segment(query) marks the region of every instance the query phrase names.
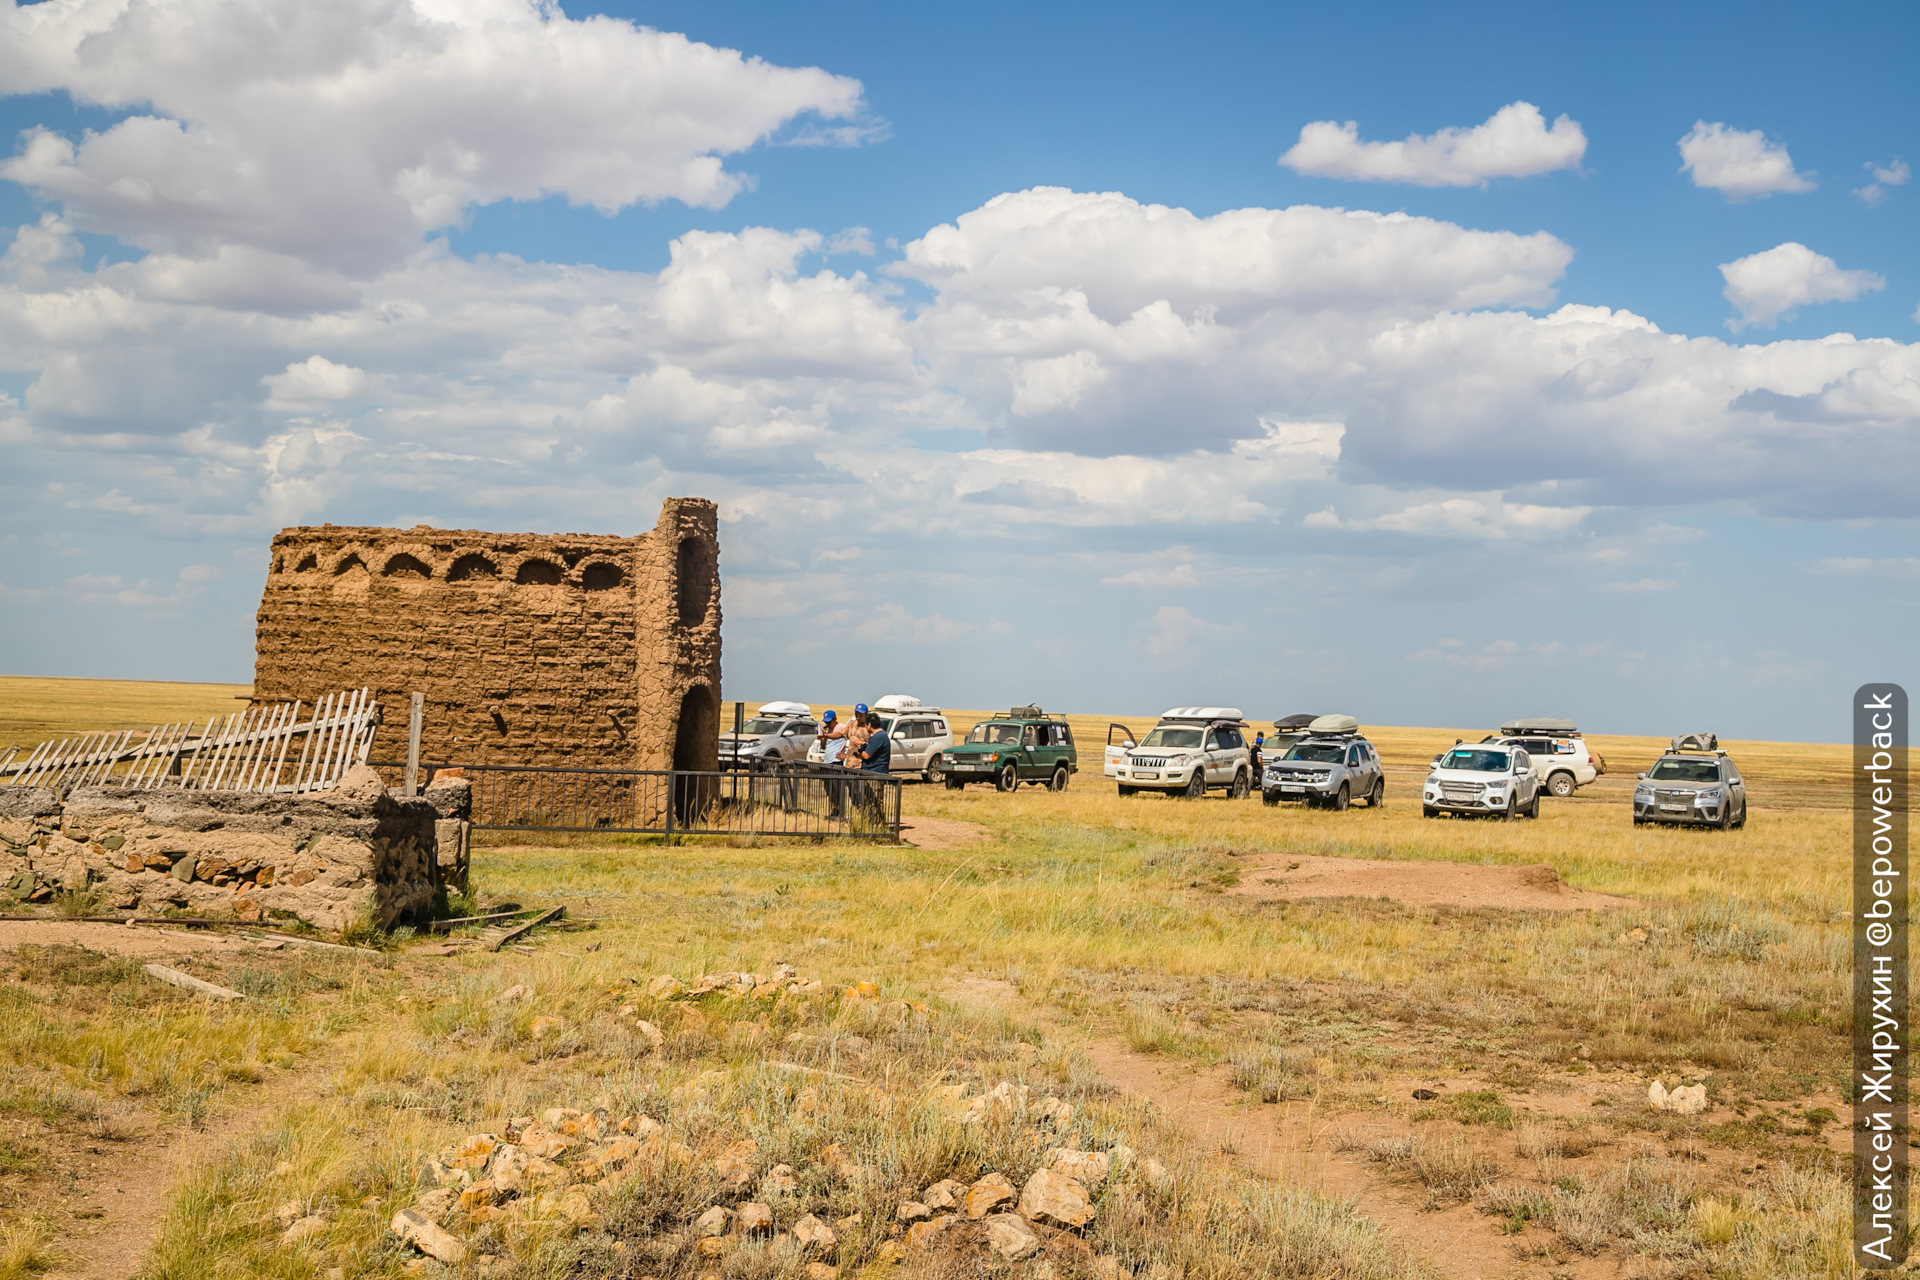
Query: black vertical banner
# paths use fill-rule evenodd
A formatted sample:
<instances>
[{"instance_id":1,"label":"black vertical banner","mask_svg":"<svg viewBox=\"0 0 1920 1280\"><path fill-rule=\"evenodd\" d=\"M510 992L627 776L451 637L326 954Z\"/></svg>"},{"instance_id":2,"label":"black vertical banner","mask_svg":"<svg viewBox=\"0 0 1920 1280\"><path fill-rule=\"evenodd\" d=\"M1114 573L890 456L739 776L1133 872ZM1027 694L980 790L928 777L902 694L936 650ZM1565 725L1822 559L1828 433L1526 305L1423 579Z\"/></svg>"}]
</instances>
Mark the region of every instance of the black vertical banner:
<instances>
[{"instance_id":1,"label":"black vertical banner","mask_svg":"<svg viewBox=\"0 0 1920 1280\"><path fill-rule=\"evenodd\" d=\"M1854 1259L1863 1270L1889 1270L1904 1261L1908 1240L1908 930L1908 698L1898 685L1870 683L1855 693L1853 714L1854 908L1853 1094L1854 1098Z\"/></svg>"}]
</instances>

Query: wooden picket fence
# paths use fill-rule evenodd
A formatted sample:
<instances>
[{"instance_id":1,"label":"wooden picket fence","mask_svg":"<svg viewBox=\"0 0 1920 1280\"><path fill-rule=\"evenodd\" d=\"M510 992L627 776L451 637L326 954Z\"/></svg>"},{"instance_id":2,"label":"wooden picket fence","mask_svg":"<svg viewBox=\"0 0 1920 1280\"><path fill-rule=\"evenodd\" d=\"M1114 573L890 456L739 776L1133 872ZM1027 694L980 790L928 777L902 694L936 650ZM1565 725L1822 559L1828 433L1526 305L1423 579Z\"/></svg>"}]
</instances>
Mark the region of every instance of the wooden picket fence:
<instances>
[{"instance_id":1,"label":"wooden picket fence","mask_svg":"<svg viewBox=\"0 0 1920 1280\"><path fill-rule=\"evenodd\" d=\"M84 785L115 785L141 789L182 788L262 793L299 793L331 788L350 767L366 761L380 717L379 706L364 689L329 694L318 701L304 720L302 702L275 704L210 718L196 729L195 722L154 726L135 742L139 730L112 731L42 743L21 761L16 747L0 763L0 783L62 789Z\"/></svg>"}]
</instances>

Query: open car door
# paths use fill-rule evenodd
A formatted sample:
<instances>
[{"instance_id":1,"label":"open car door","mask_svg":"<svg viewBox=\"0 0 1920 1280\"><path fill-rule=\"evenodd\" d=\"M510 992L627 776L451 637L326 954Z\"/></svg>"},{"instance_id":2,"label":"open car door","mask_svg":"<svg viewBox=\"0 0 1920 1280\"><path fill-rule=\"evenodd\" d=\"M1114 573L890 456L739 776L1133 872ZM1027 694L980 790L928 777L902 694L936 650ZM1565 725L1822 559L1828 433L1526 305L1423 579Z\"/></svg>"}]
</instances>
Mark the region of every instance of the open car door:
<instances>
[{"instance_id":1,"label":"open car door","mask_svg":"<svg viewBox=\"0 0 1920 1280\"><path fill-rule=\"evenodd\" d=\"M1117 776L1119 770L1124 763L1124 752L1137 744L1133 733L1126 725L1111 722L1108 729L1103 772L1109 777Z\"/></svg>"}]
</instances>

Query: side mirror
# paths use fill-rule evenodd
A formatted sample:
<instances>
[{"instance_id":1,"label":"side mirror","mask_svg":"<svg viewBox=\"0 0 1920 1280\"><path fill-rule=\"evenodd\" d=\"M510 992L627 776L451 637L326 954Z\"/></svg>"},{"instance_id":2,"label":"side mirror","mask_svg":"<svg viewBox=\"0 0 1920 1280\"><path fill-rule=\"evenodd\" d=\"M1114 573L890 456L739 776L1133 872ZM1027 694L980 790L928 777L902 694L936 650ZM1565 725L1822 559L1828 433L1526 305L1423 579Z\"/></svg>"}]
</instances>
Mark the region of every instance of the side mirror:
<instances>
[{"instance_id":1,"label":"side mirror","mask_svg":"<svg viewBox=\"0 0 1920 1280\"><path fill-rule=\"evenodd\" d=\"M1125 739L1122 744L1123 747L1130 750L1136 748L1136 743L1131 739Z\"/></svg>"},{"instance_id":2,"label":"side mirror","mask_svg":"<svg viewBox=\"0 0 1920 1280\"><path fill-rule=\"evenodd\" d=\"M1642 772L1636 775L1639 780L1645 780L1648 776L1646 772Z\"/></svg>"}]
</instances>

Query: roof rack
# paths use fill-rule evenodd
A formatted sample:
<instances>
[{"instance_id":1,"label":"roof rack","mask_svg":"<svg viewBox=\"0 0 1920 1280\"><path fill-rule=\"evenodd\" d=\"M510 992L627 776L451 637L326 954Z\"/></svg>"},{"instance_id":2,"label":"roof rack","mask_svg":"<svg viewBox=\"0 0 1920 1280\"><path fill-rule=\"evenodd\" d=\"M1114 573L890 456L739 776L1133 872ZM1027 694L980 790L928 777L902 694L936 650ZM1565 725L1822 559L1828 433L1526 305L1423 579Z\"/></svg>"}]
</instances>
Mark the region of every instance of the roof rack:
<instances>
[{"instance_id":1,"label":"roof rack","mask_svg":"<svg viewBox=\"0 0 1920 1280\"><path fill-rule=\"evenodd\" d=\"M1061 721L1065 721L1067 717L1063 714L1057 713L1048 713L1036 705L1014 706L1003 714L1005 718L1014 719L1041 719Z\"/></svg>"}]
</instances>

